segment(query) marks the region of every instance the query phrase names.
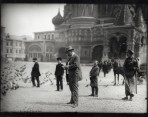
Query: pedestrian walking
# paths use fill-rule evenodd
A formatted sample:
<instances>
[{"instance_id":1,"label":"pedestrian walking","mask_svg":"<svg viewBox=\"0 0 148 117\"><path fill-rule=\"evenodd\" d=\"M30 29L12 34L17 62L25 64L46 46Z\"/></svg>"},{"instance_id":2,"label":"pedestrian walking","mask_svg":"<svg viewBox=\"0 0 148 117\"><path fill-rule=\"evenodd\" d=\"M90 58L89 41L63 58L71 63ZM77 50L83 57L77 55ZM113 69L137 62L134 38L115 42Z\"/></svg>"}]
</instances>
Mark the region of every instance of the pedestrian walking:
<instances>
[{"instance_id":1,"label":"pedestrian walking","mask_svg":"<svg viewBox=\"0 0 148 117\"><path fill-rule=\"evenodd\" d=\"M73 104L72 108L73 107L74 108L78 106L78 81L82 80L82 76L80 64L80 60L79 56L75 53L73 48L70 46L69 46L66 51L66 53L69 57L68 63L65 67L66 70L67 68L69 75L69 85L71 93L71 98L70 102L66 103L69 104Z\"/></svg>"},{"instance_id":2,"label":"pedestrian walking","mask_svg":"<svg viewBox=\"0 0 148 117\"><path fill-rule=\"evenodd\" d=\"M40 86L39 76L41 75L39 69L39 65L37 61L37 58L33 58L33 62L35 63L32 69L31 76L31 80L34 88L35 85L36 87L35 79L37 82L37 87L41 87Z\"/></svg>"},{"instance_id":3,"label":"pedestrian walking","mask_svg":"<svg viewBox=\"0 0 148 117\"><path fill-rule=\"evenodd\" d=\"M62 90L63 90L63 79L64 71L63 64L60 62L62 62L62 58L58 57L60 58L57 58L58 64L56 66L55 74L57 86L57 91Z\"/></svg>"},{"instance_id":4,"label":"pedestrian walking","mask_svg":"<svg viewBox=\"0 0 148 117\"><path fill-rule=\"evenodd\" d=\"M94 65L91 70L90 73L90 85L92 90L92 94L88 95L91 96L98 97L98 80L99 72L98 61L94 61Z\"/></svg>"},{"instance_id":5,"label":"pedestrian walking","mask_svg":"<svg viewBox=\"0 0 148 117\"><path fill-rule=\"evenodd\" d=\"M107 64L107 68L108 74L110 72L112 68L112 64L110 59L108 59Z\"/></svg>"},{"instance_id":6,"label":"pedestrian walking","mask_svg":"<svg viewBox=\"0 0 148 117\"><path fill-rule=\"evenodd\" d=\"M107 61L104 61L103 66L103 70L102 68L104 75L105 78L106 76L106 75L108 72L108 68Z\"/></svg>"},{"instance_id":7,"label":"pedestrian walking","mask_svg":"<svg viewBox=\"0 0 148 117\"><path fill-rule=\"evenodd\" d=\"M125 61L124 64L123 69L124 67L125 85L125 93L126 97L122 98L124 100L128 100L128 96L130 96L130 99L129 99L131 102L134 96L134 93L137 92L137 82L136 82L137 80L135 76L136 76L136 72L138 69L138 64L137 60L133 57L134 52L132 50L128 50L127 55L128 56Z\"/></svg>"}]
</instances>

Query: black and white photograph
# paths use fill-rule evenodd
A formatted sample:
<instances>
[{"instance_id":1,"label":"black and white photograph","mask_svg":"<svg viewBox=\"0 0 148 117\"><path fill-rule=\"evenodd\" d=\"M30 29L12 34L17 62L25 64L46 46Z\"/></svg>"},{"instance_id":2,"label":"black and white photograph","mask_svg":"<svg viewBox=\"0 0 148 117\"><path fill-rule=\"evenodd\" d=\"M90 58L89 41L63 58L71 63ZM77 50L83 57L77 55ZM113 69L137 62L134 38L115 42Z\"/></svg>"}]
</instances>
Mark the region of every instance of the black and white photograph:
<instances>
[{"instance_id":1,"label":"black and white photograph","mask_svg":"<svg viewBox=\"0 0 148 117\"><path fill-rule=\"evenodd\" d=\"M67 112L88 113L147 113L147 73L148 69L147 58L147 47L148 43L147 34L148 12L147 4L88 4L52 3L23 3L12 4L5 3L1 5L1 87L1 91L0 103L1 107L0 112L9 112L50 113L63 113Z\"/></svg>"}]
</instances>

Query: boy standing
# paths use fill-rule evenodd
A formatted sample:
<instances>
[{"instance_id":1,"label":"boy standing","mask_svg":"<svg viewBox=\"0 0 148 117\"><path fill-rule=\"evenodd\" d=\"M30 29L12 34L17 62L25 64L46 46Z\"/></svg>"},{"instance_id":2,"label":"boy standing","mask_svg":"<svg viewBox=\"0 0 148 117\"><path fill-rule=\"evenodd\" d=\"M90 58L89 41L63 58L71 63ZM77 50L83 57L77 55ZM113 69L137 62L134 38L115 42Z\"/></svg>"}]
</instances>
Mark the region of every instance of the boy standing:
<instances>
[{"instance_id":1,"label":"boy standing","mask_svg":"<svg viewBox=\"0 0 148 117\"><path fill-rule=\"evenodd\" d=\"M63 64L60 62L62 62L62 58L58 57L60 58L57 58L58 64L56 66L55 75L57 83L57 91L61 90L59 89L63 90L63 79L64 71Z\"/></svg>"},{"instance_id":2,"label":"boy standing","mask_svg":"<svg viewBox=\"0 0 148 117\"><path fill-rule=\"evenodd\" d=\"M98 61L94 61L94 65L91 70L90 73L90 85L92 89L92 94L88 96L93 96L98 97L98 80L99 72Z\"/></svg>"},{"instance_id":3,"label":"boy standing","mask_svg":"<svg viewBox=\"0 0 148 117\"><path fill-rule=\"evenodd\" d=\"M34 88L35 85L36 87L35 80L36 78L37 81L37 87L40 87L39 75L40 77L41 73L40 75L39 65L37 61L37 58L33 58L33 62L35 63L32 69L31 76L31 80Z\"/></svg>"}]
</instances>

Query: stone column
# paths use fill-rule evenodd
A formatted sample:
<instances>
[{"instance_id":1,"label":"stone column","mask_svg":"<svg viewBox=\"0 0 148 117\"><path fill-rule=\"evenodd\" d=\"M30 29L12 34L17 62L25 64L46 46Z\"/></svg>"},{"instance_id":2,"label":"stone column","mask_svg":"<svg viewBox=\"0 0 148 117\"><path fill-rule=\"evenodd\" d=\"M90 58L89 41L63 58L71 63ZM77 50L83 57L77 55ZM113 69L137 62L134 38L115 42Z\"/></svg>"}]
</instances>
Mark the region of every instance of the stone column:
<instances>
[{"instance_id":1,"label":"stone column","mask_svg":"<svg viewBox=\"0 0 148 117\"><path fill-rule=\"evenodd\" d=\"M44 40L43 41L42 47L43 53L43 61L46 61L46 44Z\"/></svg>"}]
</instances>

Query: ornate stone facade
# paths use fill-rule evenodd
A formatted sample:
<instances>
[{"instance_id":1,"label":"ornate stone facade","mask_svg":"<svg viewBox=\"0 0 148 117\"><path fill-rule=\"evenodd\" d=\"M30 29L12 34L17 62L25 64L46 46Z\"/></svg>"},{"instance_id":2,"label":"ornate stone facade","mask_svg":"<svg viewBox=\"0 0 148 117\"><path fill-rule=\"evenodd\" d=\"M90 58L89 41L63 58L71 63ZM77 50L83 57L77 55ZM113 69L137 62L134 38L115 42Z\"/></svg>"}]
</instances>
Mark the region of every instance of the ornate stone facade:
<instances>
[{"instance_id":1,"label":"ornate stone facade","mask_svg":"<svg viewBox=\"0 0 148 117\"><path fill-rule=\"evenodd\" d=\"M120 5L98 4L100 5L94 4L66 4L64 8L64 16L62 17L59 11L52 21L55 27L55 31L41 32L35 33L35 40L33 41L27 42L26 51L29 62L33 57L39 57L39 61L54 61L59 56L66 59L65 52L65 48L69 45L73 46L77 54L80 56L81 62L90 62L95 59L100 60L115 58L119 58L123 60L125 59L127 49L132 49L135 53L135 57L139 57L141 59L146 58L146 40L147 36L146 29L146 25L143 19L142 11L136 10L138 8L133 5ZM53 39L52 36L50 36L53 35Z\"/></svg>"}]
</instances>

